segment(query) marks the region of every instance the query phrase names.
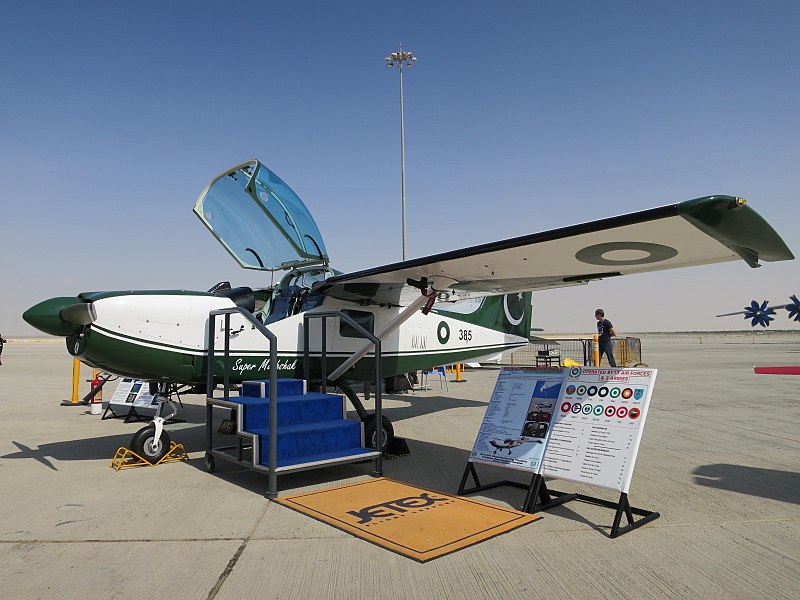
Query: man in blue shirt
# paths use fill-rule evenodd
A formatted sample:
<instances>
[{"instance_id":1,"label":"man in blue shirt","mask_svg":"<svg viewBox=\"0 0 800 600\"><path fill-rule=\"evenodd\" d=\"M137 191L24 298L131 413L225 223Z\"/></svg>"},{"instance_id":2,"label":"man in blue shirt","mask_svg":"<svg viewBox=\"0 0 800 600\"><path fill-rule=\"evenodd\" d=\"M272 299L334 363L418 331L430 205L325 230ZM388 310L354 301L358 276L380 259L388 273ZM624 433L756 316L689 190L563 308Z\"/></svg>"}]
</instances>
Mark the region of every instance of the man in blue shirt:
<instances>
[{"instance_id":1,"label":"man in blue shirt","mask_svg":"<svg viewBox=\"0 0 800 600\"><path fill-rule=\"evenodd\" d=\"M613 356L611 337L616 336L616 332L611 322L605 318L603 309L598 308L595 312L595 317L597 320L597 327L599 347L599 361L605 352L608 362L611 367L617 367L616 362Z\"/></svg>"}]
</instances>

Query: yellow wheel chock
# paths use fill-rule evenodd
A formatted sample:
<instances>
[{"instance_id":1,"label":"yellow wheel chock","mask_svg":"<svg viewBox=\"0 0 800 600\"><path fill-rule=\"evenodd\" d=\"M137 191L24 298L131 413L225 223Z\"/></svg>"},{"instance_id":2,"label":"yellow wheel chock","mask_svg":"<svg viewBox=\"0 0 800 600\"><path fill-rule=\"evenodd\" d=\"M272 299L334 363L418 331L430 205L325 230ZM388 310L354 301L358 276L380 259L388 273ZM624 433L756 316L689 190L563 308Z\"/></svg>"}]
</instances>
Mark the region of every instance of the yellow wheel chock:
<instances>
[{"instance_id":1,"label":"yellow wheel chock","mask_svg":"<svg viewBox=\"0 0 800 600\"><path fill-rule=\"evenodd\" d=\"M123 468L145 466L153 467L165 463L189 459L182 444L177 444L174 442L170 442L170 449L158 462L152 463L143 458L128 448L121 447L117 450L111 463L110 467L118 471Z\"/></svg>"}]
</instances>

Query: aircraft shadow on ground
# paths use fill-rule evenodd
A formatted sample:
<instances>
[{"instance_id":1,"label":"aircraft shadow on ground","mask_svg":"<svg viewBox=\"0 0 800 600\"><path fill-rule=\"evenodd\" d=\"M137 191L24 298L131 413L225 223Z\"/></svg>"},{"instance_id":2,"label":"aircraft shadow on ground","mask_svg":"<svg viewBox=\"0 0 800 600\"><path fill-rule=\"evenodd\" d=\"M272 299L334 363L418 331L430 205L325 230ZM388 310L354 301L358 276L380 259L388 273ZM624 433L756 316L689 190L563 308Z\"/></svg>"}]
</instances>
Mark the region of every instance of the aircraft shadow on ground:
<instances>
[{"instance_id":1,"label":"aircraft shadow on ground","mask_svg":"<svg viewBox=\"0 0 800 600\"><path fill-rule=\"evenodd\" d=\"M393 422L435 413L456 408L486 408L487 402L441 396L424 396L410 393L404 394L388 394L384 393L382 397L386 400L405 402L406 406L391 407L384 405L383 414ZM185 403L183 407L179 407L176 418L190 423L205 424L206 418L206 407L198 403ZM214 419L231 417L226 409L214 409ZM357 419L354 409L348 399L347 404L348 418ZM148 416L141 422L145 424L150 420ZM330 391L328 393L341 394L337 391ZM370 401L375 400L373 394ZM364 395L358 394L363 399ZM371 407L368 412L373 412Z\"/></svg>"},{"instance_id":2,"label":"aircraft shadow on ground","mask_svg":"<svg viewBox=\"0 0 800 600\"><path fill-rule=\"evenodd\" d=\"M32 447L20 441L12 440L11 443L18 448L17 452L0 456L3 459L32 459L37 461L53 470L58 470L50 459L58 461L85 460L94 460L107 459L111 461L117 449L122 446L128 446L133 433L74 440L54 442L42 444L37 447Z\"/></svg>"},{"instance_id":3,"label":"aircraft shadow on ground","mask_svg":"<svg viewBox=\"0 0 800 600\"><path fill-rule=\"evenodd\" d=\"M406 402L408 406L391 407L383 406L383 414L390 419L393 423L403 420L457 408L481 408L485 410L488 402L442 396L425 396L409 393L407 394L384 394L382 399Z\"/></svg>"},{"instance_id":4,"label":"aircraft shadow on ground","mask_svg":"<svg viewBox=\"0 0 800 600\"><path fill-rule=\"evenodd\" d=\"M419 487L452 495L456 494L470 451L424 441L406 438L411 454L383 460L384 476ZM364 462L280 475L278 479L279 496L301 493L311 486L327 485L342 480L373 475L373 460ZM214 475L230 483L259 494L267 494L267 476L235 464L219 461ZM466 497L478 497L500 505L506 505L519 510L525 500L526 490L513 486L503 486L483 491L478 495L470 495ZM595 530L604 532L610 529L614 514L609 510L607 524L593 523L565 504L539 514L556 516L588 526ZM490 465L479 465L481 484L501 480L512 480L527 486L531 479L524 474L516 471L494 467ZM191 461L192 466L203 470L202 461ZM473 485L470 479L466 487Z\"/></svg>"},{"instance_id":5,"label":"aircraft shadow on ground","mask_svg":"<svg viewBox=\"0 0 800 600\"><path fill-rule=\"evenodd\" d=\"M383 461L384 476L424 488L455 495L469 456L468 450L407 438L410 454ZM54 471L59 470L53 461L94 460L111 460L118 448L128 447L133 431L106 436L47 443L34 448L20 441L12 441L19 451L1 456L2 459L23 459L34 460ZM287 474L278 477L278 489L281 496L293 494L312 486L325 485L348 479L372 475L374 471L373 460ZM219 459L213 476L254 493L263 495L267 493L268 478L266 473L258 472L238 464ZM206 450L205 425L201 424L181 423L180 428L168 427L172 440L183 445L188 453ZM524 502L526 491L515 486L503 486L481 492L480 496L496 503L519 509ZM478 465L479 478L485 484L500 480L512 480L527 486L531 479L523 473L487 465ZM587 525L598 531L609 528L590 522L566 505L552 508L547 513ZM184 464L202 470L206 469L203 459L192 459ZM215 445L228 443L225 439L215 432ZM233 444L235 436L227 436ZM466 487L474 485L470 478Z\"/></svg>"},{"instance_id":6,"label":"aircraft shadow on ground","mask_svg":"<svg viewBox=\"0 0 800 600\"><path fill-rule=\"evenodd\" d=\"M37 447L25 443L25 439L11 440L19 451L0 456L5 459L33 459L53 470L58 469L49 458L58 461L112 459L116 451L121 447L130 447L130 442L135 431L148 425L151 417L144 417L137 423L131 423L133 428L129 431L112 435L73 440L58 441L42 444ZM177 418L184 422L168 423L166 429L174 442L183 444L188 453L206 450L205 428L206 407L198 404L185 403L178 411ZM454 408L478 406L485 406L485 403L474 401L432 396L425 397L409 395L390 395L391 398L408 401L410 406L404 407L386 408L383 413L394 422L409 418ZM221 419L231 417L228 410L214 410L214 428L215 433Z\"/></svg>"},{"instance_id":7,"label":"aircraft shadow on ground","mask_svg":"<svg viewBox=\"0 0 800 600\"><path fill-rule=\"evenodd\" d=\"M53 470L59 470L52 461L95 460L108 459L109 465L117 450L122 447L129 448L133 434L151 422L151 416L143 416L140 420L131 422L129 431L103 436L52 442L33 447L22 439L10 441L19 451L0 456L1 459L33 459ZM166 429L174 442L183 444L187 452L205 449L205 425L206 411L204 406L188 404L179 409L177 417L181 422L168 422ZM111 413L106 413L106 420L122 420L124 416L114 418ZM219 421L224 415L215 415Z\"/></svg>"},{"instance_id":8,"label":"aircraft shadow on ground","mask_svg":"<svg viewBox=\"0 0 800 600\"><path fill-rule=\"evenodd\" d=\"M800 473L740 465L726 464L711 464L698 467L693 472L695 484L789 503L800 504Z\"/></svg>"}]
</instances>

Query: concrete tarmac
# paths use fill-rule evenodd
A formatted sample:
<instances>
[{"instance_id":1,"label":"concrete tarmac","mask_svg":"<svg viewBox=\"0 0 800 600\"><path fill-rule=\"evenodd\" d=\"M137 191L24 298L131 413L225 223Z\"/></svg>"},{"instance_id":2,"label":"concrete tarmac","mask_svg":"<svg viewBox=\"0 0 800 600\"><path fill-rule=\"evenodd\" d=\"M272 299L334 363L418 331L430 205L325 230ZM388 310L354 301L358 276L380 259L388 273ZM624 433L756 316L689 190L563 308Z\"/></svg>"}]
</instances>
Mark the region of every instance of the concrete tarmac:
<instances>
[{"instance_id":1,"label":"concrete tarmac","mask_svg":"<svg viewBox=\"0 0 800 600\"><path fill-rule=\"evenodd\" d=\"M88 407L60 407L70 396L72 361L63 344L15 340L6 345L0 370L0 599L136 598L215 599L371 598L410 599L451 598L658 598L800 598L800 377L753 374L752 366L800 364L800 335L764 335L707 335L642 336L643 360L659 371L630 491L631 505L660 512L662 517L616 539L609 539L614 510L574 501L546 512L538 522L421 565L265 499L267 476L232 464L220 463L214 475L204 472L204 396L184 396L183 422L168 426L171 437L189 450L190 461L116 471L108 467L115 452L143 425L89 414ZM385 476L454 495L497 377L497 367L465 371L466 383L450 383L447 392L432 378L432 390L388 397L384 408L398 435L406 438L412 454L384 462ZM369 463L285 475L278 478L280 494L300 493L370 478ZM505 486L474 497L519 509L525 490ZM617 500L616 492L552 480L551 488ZM527 479L520 473L479 465L482 479ZM82 392L88 391L88 369L83 368Z\"/></svg>"}]
</instances>

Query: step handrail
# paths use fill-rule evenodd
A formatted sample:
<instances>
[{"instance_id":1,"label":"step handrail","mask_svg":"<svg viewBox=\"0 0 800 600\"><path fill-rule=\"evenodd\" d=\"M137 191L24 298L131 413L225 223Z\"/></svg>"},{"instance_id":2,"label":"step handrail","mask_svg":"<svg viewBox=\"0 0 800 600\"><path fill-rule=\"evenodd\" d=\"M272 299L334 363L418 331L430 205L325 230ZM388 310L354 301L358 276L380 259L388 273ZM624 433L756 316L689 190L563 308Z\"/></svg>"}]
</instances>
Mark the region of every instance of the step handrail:
<instances>
[{"instance_id":1,"label":"step handrail","mask_svg":"<svg viewBox=\"0 0 800 600\"><path fill-rule=\"evenodd\" d=\"M327 370L327 318L337 318L346 322L363 338L368 340L374 344L375 372L375 411L376 449L379 453L376 463L376 473L382 473L382 454L380 450L382 427L382 390L381 340L364 328L348 315L340 311L320 311L322 312L305 313L303 324L303 369L305 378L310 378L310 334L309 321L313 318L322 319L320 354L321 380L321 392L326 394Z\"/></svg>"},{"instance_id":2,"label":"step handrail","mask_svg":"<svg viewBox=\"0 0 800 600\"><path fill-rule=\"evenodd\" d=\"M272 498L277 497L277 377L277 336L270 331L247 310L238 306L209 311L207 354L207 395L212 396L215 385L214 378L216 317L224 315L224 323L223 388L224 400L229 401L230 381L230 315L238 312L257 330L269 340L269 439L268 490L267 497ZM207 448L211 450L213 442L210 419L207 419L206 435L207 441ZM252 456L255 465L256 457Z\"/></svg>"}]
</instances>

